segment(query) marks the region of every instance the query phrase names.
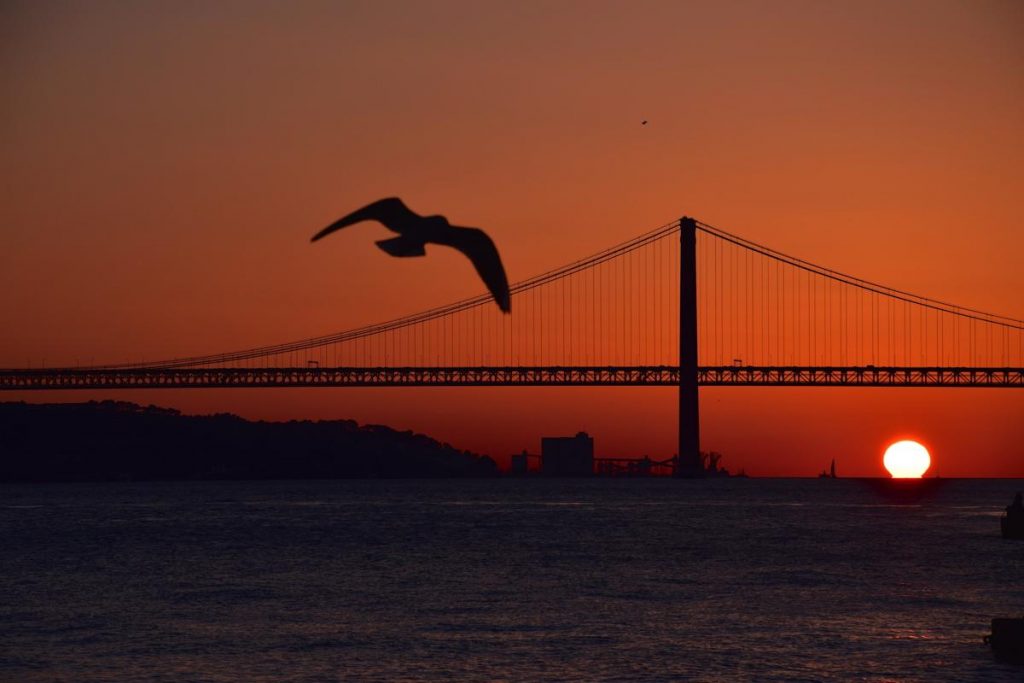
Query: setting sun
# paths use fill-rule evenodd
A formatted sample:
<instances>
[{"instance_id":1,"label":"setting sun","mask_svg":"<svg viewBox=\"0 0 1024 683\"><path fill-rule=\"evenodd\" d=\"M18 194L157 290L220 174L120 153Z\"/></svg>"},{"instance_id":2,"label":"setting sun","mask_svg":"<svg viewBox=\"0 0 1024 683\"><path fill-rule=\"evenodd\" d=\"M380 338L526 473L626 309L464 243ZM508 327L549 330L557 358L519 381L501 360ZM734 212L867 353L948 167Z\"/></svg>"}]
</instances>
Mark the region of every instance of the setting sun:
<instances>
[{"instance_id":1,"label":"setting sun","mask_svg":"<svg viewBox=\"0 0 1024 683\"><path fill-rule=\"evenodd\" d=\"M892 444L886 449L883 459L884 465L893 478L921 478L928 469L931 463L931 459L928 450L920 443L910 440L902 440Z\"/></svg>"}]
</instances>

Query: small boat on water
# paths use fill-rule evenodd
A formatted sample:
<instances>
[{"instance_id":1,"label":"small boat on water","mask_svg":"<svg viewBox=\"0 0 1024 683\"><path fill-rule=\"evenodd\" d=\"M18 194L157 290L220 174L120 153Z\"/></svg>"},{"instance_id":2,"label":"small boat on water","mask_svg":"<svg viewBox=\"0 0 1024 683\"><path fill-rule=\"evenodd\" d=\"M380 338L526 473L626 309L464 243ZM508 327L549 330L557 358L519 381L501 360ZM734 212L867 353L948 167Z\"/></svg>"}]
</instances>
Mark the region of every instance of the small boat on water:
<instances>
[{"instance_id":1,"label":"small boat on water","mask_svg":"<svg viewBox=\"0 0 1024 683\"><path fill-rule=\"evenodd\" d=\"M1022 495L1019 491L1016 495L1012 504L1006 508L1006 512L1000 519L1002 538L1013 539L1024 539L1024 503L1022 503Z\"/></svg>"},{"instance_id":2,"label":"small boat on water","mask_svg":"<svg viewBox=\"0 0 1024 683\"><path fill-rule=\"evenodd\" d=\"M830 478L834 479L837 478L836 473L835 460L833 457L831 464L829 472L824 472L824 471L819 474L819 478Z\"/></svg>"},{"instance_id":3,"label":"small boat on water","mask_svg":"<svg viewBox=\"0 0 1024 683\"><path fill-rule=\"evenodd\" d=\"M991 624L992 634L984 637L984 642L992 647L993 653L998 659L1018 663L1024 663L1024 618L993 618Z\"/></svg>"},{"instance_id":4,"label":"small boat on water","mask_svg":"<svg viewBox=\"0 0 1024 683\"><path fill-rule=\"evenodd\" d=\"M1008 515L1005 515L1000 518L1002 537L1010 539L1024 539L1024 520L1019 515L1015 518Z\"/></svg>"}]
</instances>

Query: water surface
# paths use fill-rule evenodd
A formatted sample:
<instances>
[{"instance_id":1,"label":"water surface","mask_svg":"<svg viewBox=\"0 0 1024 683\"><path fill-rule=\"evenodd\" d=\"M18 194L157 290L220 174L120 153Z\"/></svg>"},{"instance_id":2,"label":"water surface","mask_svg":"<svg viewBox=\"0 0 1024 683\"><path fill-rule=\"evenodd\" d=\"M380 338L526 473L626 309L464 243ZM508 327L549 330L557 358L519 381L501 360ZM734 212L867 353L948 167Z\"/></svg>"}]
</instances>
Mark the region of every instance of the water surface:
<instances>
[{"instance_id":1,"label":"water surface","mask_svg":"<svg viewBox=\"0 0 1024 683\"><path fill-rule=\"evenodd\" d=\"M1024 679L1024 668L997 663L981 640L993 616L1024 615L1024 543L1000 539L997 516L1023 481L947 480L922 492L896 492L855 480L532 480L129 483L0 486L0 679L15 681L273 681L388 680L1007 681Z\"/></svg>"}]
</instances>

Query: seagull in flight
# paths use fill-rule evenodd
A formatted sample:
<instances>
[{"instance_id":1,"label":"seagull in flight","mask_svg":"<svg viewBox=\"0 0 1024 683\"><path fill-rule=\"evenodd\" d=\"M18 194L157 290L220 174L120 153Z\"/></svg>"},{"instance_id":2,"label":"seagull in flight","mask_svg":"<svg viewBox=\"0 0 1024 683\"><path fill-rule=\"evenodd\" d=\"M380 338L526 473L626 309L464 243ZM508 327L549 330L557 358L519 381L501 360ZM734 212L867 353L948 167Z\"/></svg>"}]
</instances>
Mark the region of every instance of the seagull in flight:
<instances>
[{"instance_id":1,"label":"seagull in flight","mask_svg":"<svg viewBox=\"0 0 1024 683\"><path fill-rule=\"evenodd\" d=\"M442 215L421 216L411 210L397 196L376 201L343 217L326 227L310 239L314 242L340 229L365 220L376 220L400 236L375 242L378 247L392 256L399 257L425 256L425 245L430 242L455 248L469 258L499 307L505 313L510 313L510 294L506 274L495 244L485 232L477 228L454 226Z\"/></svg>"}]
</instances>

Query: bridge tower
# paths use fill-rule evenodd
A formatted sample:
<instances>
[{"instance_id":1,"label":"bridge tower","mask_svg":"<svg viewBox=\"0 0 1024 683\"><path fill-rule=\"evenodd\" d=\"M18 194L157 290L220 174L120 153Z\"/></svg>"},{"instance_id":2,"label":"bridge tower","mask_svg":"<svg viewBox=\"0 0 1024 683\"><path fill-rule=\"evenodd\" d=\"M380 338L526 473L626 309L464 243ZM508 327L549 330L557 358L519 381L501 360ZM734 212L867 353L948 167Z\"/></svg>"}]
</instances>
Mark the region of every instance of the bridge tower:
<instances>
[{"instance_id":1,"label":"bridge tower","mask_svg":"<svg viewBox=\"0 0 1024 683\"><path fill-rule=\"evenodd\" d=\"M704 471L700 454L697 348L697 301L696 220L685 216L680 219L680 272L679 389L678 456L676 476L690 478L703 476Z\"/></svg>"}]
</instances>

